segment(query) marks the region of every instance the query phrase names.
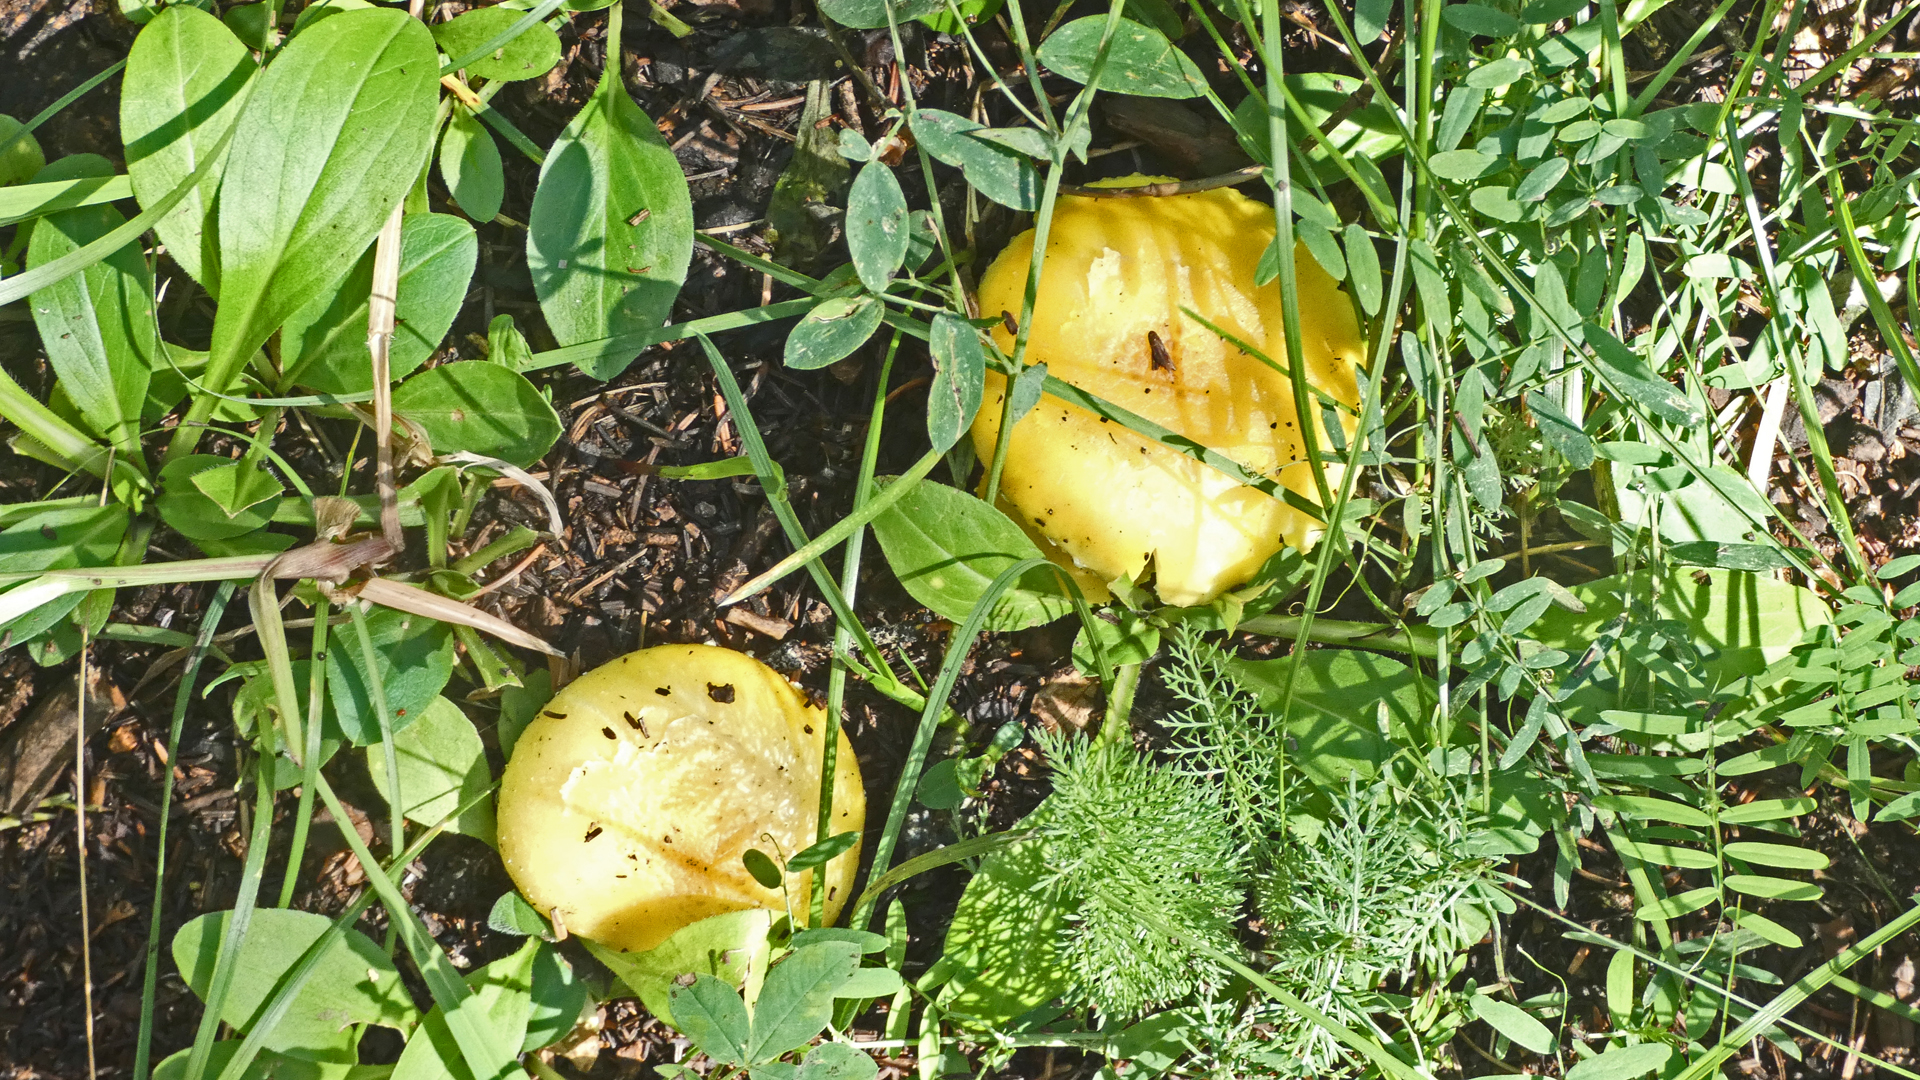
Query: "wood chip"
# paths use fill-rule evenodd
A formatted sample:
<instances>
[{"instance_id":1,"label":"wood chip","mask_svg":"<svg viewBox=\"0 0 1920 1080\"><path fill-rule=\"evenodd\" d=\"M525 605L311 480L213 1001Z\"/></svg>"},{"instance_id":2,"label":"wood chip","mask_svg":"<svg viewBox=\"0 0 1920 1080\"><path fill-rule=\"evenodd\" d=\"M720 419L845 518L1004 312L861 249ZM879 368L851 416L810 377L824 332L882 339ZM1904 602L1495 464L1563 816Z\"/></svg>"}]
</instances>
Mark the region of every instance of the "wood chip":
<instances>
[{"instance_id":1,"label":"wood chip","mask_svg":"<svg viewBox=\"0 0 1920 1080\"><path fill-rule=\"evenodd\" d=\"M783 640L785 636L792 628L792 624L783 619L758 614L743 606L736 606L729 609L725 617L726 622L748 629L777 641Z\"/></svg>"}]
</instances>

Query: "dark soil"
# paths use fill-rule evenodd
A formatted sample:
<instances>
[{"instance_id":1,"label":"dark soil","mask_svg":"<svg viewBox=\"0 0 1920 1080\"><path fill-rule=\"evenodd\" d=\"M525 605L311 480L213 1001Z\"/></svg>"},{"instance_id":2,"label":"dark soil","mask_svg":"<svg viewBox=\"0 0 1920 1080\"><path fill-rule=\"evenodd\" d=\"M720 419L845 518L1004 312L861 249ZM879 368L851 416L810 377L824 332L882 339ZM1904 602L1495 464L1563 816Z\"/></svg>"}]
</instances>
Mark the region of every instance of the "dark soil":
<instances>
[{"instance_id":1,"label":"dark soil","mask_svg":"<svg viewBox=\"0 0 1920 1080\"><path fill-rule=\"evenodd\" d=\"M155 893L164 775L176 783L159 902L162 944L192 916L232 906L249 826L226 685L191 701L177 751L166 751L179 657L156 647L105 640L89 656L124 700L87 740L84 791L67 765L44 794L67 797L0 831L0 1080L131 1075ZM636 474L627 464L691 464L741 452L737 433L699 349L685 343L651 349L609 385L559 371L543 374L567 430L537 473L559 497L568 530L486 598L489 609L554 642L585 668L651 642L708 641L745 650L824 695L832 619L803 574L784 580L729 619L714 601L791 550L754 485L671 481ZM817 22L798 0L719 0L678 7L697 32L679 41L631 9L624 44L628 88L667 135L693 185L697 227L764 254L767 200L793 146L806 79L835 75L836 54L783 37L785 27ZM879 342L825 373L791 373L779 363L784 324L720 339L810 532L845 514L879 374ZM125 53L136 30L103 1L0 0L0 111L25 119ZM1837 448L1858 469L1853 501L1862 530L1886 557L1920 544L1920 430L1902 427L1912 410L1887 409L1880 359L1868 356L1854 379L1837 381L1835 415L1863 432ZM1066 657L1073 629L1067 625L986 640L975 650L953 703L968 726L942 738L979 745L1009 719L1037 728L1089 702L1076 698ZM486 929L487 911L510 884L492 851L455 836L435 842L404 884L438 941L463 968L503 955L515 941ZM1246 161L1217 123L1181 106L1117 100L1098 115L1096 173L1151 171L1189 177L1231 170ZM1878 827L1831 836L1835 882L1884 881L1885 888L1831 891L1826 907L1809 915L1830 951L1888 918L1919 880L1910 832ZM512 313L540 349L547 346L517 229L485 224L474 295L440 359L478 355L492 316ZM544 146L584 102L606 61L603 16L575 16L562 65L546 78L508 87L493 103ZM651 1064L685 1056L686 1044L628 1000L603 1006L598 1036L587 1035L562 1067L595 1078L652 1076ZM860 586L860 608L882 646L927 670L938 665L950 627L911 602L874 555ZM1520 915L1502 960L1525 994L1554 988L1520 947L1604 1011L1604 960L1563 939L1557 926ZM854 684L846 725L875 806L889 796L918 717ZM790 298L786 288L699 248L675 322ZM979 85L957 44L913 27L907 77L922 103L969 113ZM333 914L357 897L365 879L333 826L317 827L297 879L296 905ZM117 77L79 100L37 133L49 156L93 152L117 159ZM893 377L881 471L896 471L921 453L926 354L906 347ZM17 650L0 655L0 746L75 677L72 664L40 669ZM933 960L964 876L952 870L919 877L902 892L915 935L908 977ZM193 631L207 608L211 587L179 586L122 592L115 622ZM1604 851L1592 851L1575 885L1573 917L1616 936L1630 929L1617 869ZM995 827L1011 823L1044 793L1043 768L1029 745L1008 756L989 783L985 809ZM351 428L323 421L283 432L279 445L314 482L337 486ZM201 1011L162 950L153 1060L189 1045ZM475 514L467 551L516 524L544 525L537 502L504 485ZM384 854L385 808L358 765L332 769L361 836ZM0 357L28 389L44 395L48 378L24 314L0 322ZM1652 70L1711 5L1682 0L1656 19L1629 66ZM171 271L168 332L190 346L206 334L210 306L186 277ZM850 33L845 42L874 85L898 101L901 79L886 35ZM1867 1076L1816 1049L1802 1068L1759 1048L1738 1066L1753 1076ZM45 496L60 479L12 454L0 458L0 502ZM1345 70L1304 6L1289 62L1299 70ZM1797 1015L1850 1042L1859 1027L1850 998L1826 994ZM1090 1075L1094 1065L1067 1054L1026 1053L1004 1075L1059 1078ZM1916 978L1906 953L1890 948L1861 979L1910 1000ZM875 104L845 77L836 84L834 123L872 131ZM524 221L538 172L531 162L509 156L506 216ZM1683 73L1684 100L1709 99L1729 64L1728 47ZM900 858L951 839L943 814L913 819ZM1866 1043L1886 1057L1913 1043L1913 1031L1881 1028ZM990 252L1016 223L989 213L977 239ZM1551 881L1551 853L1515 865L1524 880ZM275 851L286 850L294 802L276 807ZM161 531L154 557L186 557L188 544ZM1496 977L1491 942L1472 961L1482 983ZM365 461L353 461L352 490L372 490ZM261 901L276 900L284 867L269 870ZM48 739L71 731L71 709L52 718ZM1817 506L1817 498L1786 484L1778 497ZM88 806L81 850L72 799ZM601 971L581 949L566 947L582 971ZM360 927L376 935L385 927L376 906ZM486 581L508 574L517 558L481 572ZM986 47L1001 60L1012 53L989 31ZM247 625L236 602L220 629ZM887 1061L890 1075L908 1075L911 1061ZM1750 36L1728 20L1729 45Z\"/></svg>"}]
</instances>

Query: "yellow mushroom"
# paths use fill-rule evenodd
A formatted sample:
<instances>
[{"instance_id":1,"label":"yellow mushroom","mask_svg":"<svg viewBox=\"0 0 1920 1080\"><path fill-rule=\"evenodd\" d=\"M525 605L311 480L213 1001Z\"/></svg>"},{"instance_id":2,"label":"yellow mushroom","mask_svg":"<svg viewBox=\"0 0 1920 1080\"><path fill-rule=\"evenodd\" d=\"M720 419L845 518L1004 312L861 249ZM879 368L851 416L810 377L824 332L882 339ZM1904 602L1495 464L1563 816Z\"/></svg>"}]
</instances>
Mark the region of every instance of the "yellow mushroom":
<instances>
[{"instance_id":1,"label":"yellow mushroom","mask_svg":"<svg viewBox=\"0 0 1920 1080\"><path fill-rule=\"evenodd\" d=\"M1051 374L1219 452L1317 504L1317 489L1304 453L1290 380L1181 312L1185 306L1284 367L1287 357L1278 284L1254 285L1257 263L1275 235L1272 209L1228 189L1181 196L1101 199L1063 195L1055 208L1025 362L1047 364ZM1249 578L1283 543L1309 550L1323 528L1314 518L1187 456L1049 395L1012 431L1000 491L1012 514L1076 566L1103 581L1140 577L1150 564L1158 597L1173 605L1202 604ZM1364 347L1351 306L1337 284L1302 248L1297 254L1301 348L1309 384L1348 408L1339 411L1343 442L1352 438ZM988 269L978 289L982 315L1020 314L1033 241L1032 231L1018 236ZM989 371L985 400L971 431L976 451L989 459L998 433L1005 378ZM1323 453L1332 450L1317 401L1309 403ZM1003 351L1011 352L1014 337L1003 327L993 332ZM1340 484L1340 466L1327 467L1329 489Z\"/></svg>"},{"instance_id":2,"label":"yellow mushroom","mask_svg":"<svg viewBox=\"0 0 1920 1080\"><path fill-rule=\"evenodd\" d=\"M754 847L780 860L814 843L828 717L776 672L744 654L705 645L669 645L636 651L581 676L555 696L518 739L500 784L498 846L514 882L533 905L575 934L620 950L650 950L677 930L712 915L753 908L786 909L786 898L756 882L741 860ZM865 793L854 756L842 735L835 774L833 832L864 829ZM859 845L826 865L826 920L832 922L847 900L859 861ZM802 920L809 907L812 870L786 876L793 912Z\"/></svg>"}]
</instances>

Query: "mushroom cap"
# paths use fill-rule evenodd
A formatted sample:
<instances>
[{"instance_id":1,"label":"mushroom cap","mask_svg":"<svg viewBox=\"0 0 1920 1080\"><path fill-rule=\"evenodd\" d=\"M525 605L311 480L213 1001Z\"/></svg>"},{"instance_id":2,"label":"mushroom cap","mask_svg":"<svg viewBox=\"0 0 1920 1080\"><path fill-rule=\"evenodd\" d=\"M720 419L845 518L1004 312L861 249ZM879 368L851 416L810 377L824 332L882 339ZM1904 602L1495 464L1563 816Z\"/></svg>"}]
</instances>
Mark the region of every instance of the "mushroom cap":
<instances>
[{"instance_id":1,"label":"mushroom cap","mask_svg":"<svg viewBox=\"0 0 1920 1080\"><path fill-rule=\"evenodd\" d=\"M558 693L520 736L502 778L498 810L498 848L519 891L544 915L558 911L568 932L620 950L650 950L680 928L712 915L752 908L787 909L787 899L755 881L742 862L743 852L756 847L780 862L814 843L827 716L777 673L743 653L705 645L669 645L639 650L586 673ZM865 828L865 792L854 756L842 733L835 771L833 832L860 832ZM859 845L826 865L826 921L831 924L848 898L860 858ZM813 870L786 876L796 922L808 912Z\"/></svg>"},{"instance_id":2,"label":"mushroom cap","mask_svg":"<svg viewBox=\"0 0 1920 1080\"><path fill-rule=\"evenodd\" d=\"M1047 364L1051 374L1223 454L1318 505L1317 491L1303 447L1289 378L1182 313L1187 307L1284 367L1287 358L1279 285L1255 286L1257 262L1276 236L1272 209L1228 188L1187 195L1104 199L1063 195L1055 209L1024 362ZM1324 527L1310 516L1180 453L1048 395L1012 431L1000 491L1019 521L1102 581L1141 577L1150 562L1159 598L1173 605L1200 605L1248 579L1285 543L1309 550ZM1296 248L1301 350L1310 384L1349 408L1338 412L1345 442L1352 439L1364 345L1351 304L1337 284L1302 248ZM982 315L1020 314L1034 240L1032 230L1015 238L985 273L978 290ZM989 370L985 400L971 430L977 453L990 459L998 432L1006 380ZM1310 408L1323 452L1331 451L1322 408ZM1156 364L1148 333L1162 341L1172 365ZM1014 338L1002 327L992 331L1003 350L1011 354ZM1326 466L1329 488L1341 483L1341 465Z\"/></svg>"}]
</instances>

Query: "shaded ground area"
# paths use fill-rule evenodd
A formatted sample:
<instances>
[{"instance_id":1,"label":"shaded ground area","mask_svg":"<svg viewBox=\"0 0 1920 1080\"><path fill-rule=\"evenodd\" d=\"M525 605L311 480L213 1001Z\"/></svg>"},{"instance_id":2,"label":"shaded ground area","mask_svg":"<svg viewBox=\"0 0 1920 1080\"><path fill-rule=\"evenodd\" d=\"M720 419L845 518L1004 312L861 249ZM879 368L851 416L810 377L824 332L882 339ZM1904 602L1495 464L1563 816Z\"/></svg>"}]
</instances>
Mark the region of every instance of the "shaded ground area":
<instances>
[{"instance_id":1,"label":"shaded ground area","mask_svg":"<svg viewBox=\"0 0 1920 1080\"><path fill-rule=\"evenodd\" d=\"M109 641L92 653L104 684L88 699L85 781L74 791L72 667L41 670L16 651L0 658L0 751L44 750L34 783L14 779L0 834L0 1078L82 1077L90 1070L87 973L95 1006L90 1055L101 1076L128 1076L133 1061L160 844L162 776L176 781L159 903L163 942L188 918L232 905L249 825L226 686L192 702L176 754L165 753L179 657L158 647ZM628 466L695 463L740 452L737 429L694 346L652 348L610 385L558 371L543 375L567 430L537 473L559 497L568 531L532 556L488 568L488 607L593 665L646 643L708 640L746 650L823 694L831 629L826 605L795 575L728 615L713 602L790 550L755 487L730 482L665 482ZM624 44L629 90L666 133L693 185L697 227L763 254L768 198L792 154L807 78L834 77L848 59L863 66L880 102L850 78L836 82L829 122L874 133L875 106L901 97L885 34L848 34L845 56L793 33L808 13L766 0L681 6L696 33L680 41L634 14ZM779 362L783 324L721 340L810 531L844 514L879 377L879 342L825 373L790 374ZM1882 558L1920 545L1920 430L1880 357L1865 349L1855 370L1823 387L1857 525ZM136 28L86 0L0 0L0 111L26 118L125 53ZM1065 661L1073 629L1065 625L986 641L973 655L954 702L969 730L942 737L981 743L1003 723L1080 723L1094 704ZM1092 175L1142 171L1204 176L1246 163L1223 125L1183 106L1118 99L1099 112ZM1907 831L1834 825L1818 845L1836 859L1828 901L1805 914L1827 956L1896 910L1920 879ZM456 963L477 966L512 948L484 925L489 907L510 885L490 849L452 836L434 844L403 886ZM1531 994L1563 976L1604 1027L1604 958L1566 941L1550 921L1520 916L1511 939L1477 949L1471 970L1485 983L1504 970ZM474 292L440 359L479 355L491 317L505 311L546 348L517 229L484 224ZM563 35L567 60L547 78L508 87L493 103L545 145L584 101L605 62L604 20L588 14ZM568 1055L574 1071L596 1078L652 1076L651 1064L684 1056L685 1043L627 1001L611 1003ZM859 603L882 647L926 670L938 664L949 627L912 603L872 555ZM915 717L856 686L847 721L870 793L890 793ZM793 295L769 279L698 249L675 321L762 305ZM955 42L914 28L908 77L922 103L970 113L983 88ZM314 482L371 490L366 461L342 459L352 429L324 420L284 431L279 445ZM332 828L318 828L298 877L297 905L335 913L356 897L365 879ZM906 347L891 382L882 472L902 467L920 452L927 358ZM49 155L117 152L116 78L85 97L39 133ZM1617 937L1630 931L1630 896L1607 852L1595 847L1576 883L1573 917ZM1843 1041L1895 1058L1916 1036L1882 1014L1871 1033L1850 998L1830 992L1799 1013ZM909 977L933 959L962 877L953 870L919 877L904 894L915 932ZM193 630L212 590L178 585L122 593L116 622ZM1045 791L1031 748L1012 753L989 783L984 813L993 826L1009 825ZM199 1006L161 958L155 1060L191 1042ZM1677 2L1634 40L1633 70L1654 70L1711 5ZM517 524L544 526L544 511L518 488L503 485L475 516L466 551ZM1744 31L1730 18L1724 39L1683 75L1675 100L1716 100ZM172 285L163 317L170 339L203 346L212 305L164 263ZM28 390L44 394L49 379L25 315L0 325L0 355ZM1767 1077L1865 1075L1828 1048L1812 1048L1804 1066L1757 1046L1741 1070ZM358 765L334 770L361 837L383 852L386 810ZM45 496L59 479L11 455L0 457L0 502ZM1860 981L1911 1001L1916 979L1908 951L1889 947ZM1294 42L1302 69L1337 69L1338 56L1303 5ZM1818 500L1781 457L1776 497L1824 535ZM1092 1072L1077 1056L1026 1053L1006 1075L1059 1078ZM507 217L524 220L538 172L525 158L509 158ZM952 838L944 819L929 814L910 823L902 858ZM978 222L977 243L990 252L1014 223L994 209ZM1854 11L1836 7L1806 42L1812 56ZM237 655L246 655L245 618L235 605L220 627ZM1550 853L1511 868L1526 881L1550 880ZM1874 91L1898 99L1912 71L1896 67ZM153 558L188 557L186 543L160 532ZM1824 957L1779 957L1787 980ZM279 850L291 832L289 797L274 828ZM75 797L87 804L83 855L76 836ZM989 29L984 44L1002 64L1012 52ZM958 211L966 193L956 181L942 193ZM582 951L567 952L581 970L601 971ZM278 896L278 873L268 874L264 902ZM1165 708L1149 684L1141 708Z\"/></svg>"}]
</instances>

